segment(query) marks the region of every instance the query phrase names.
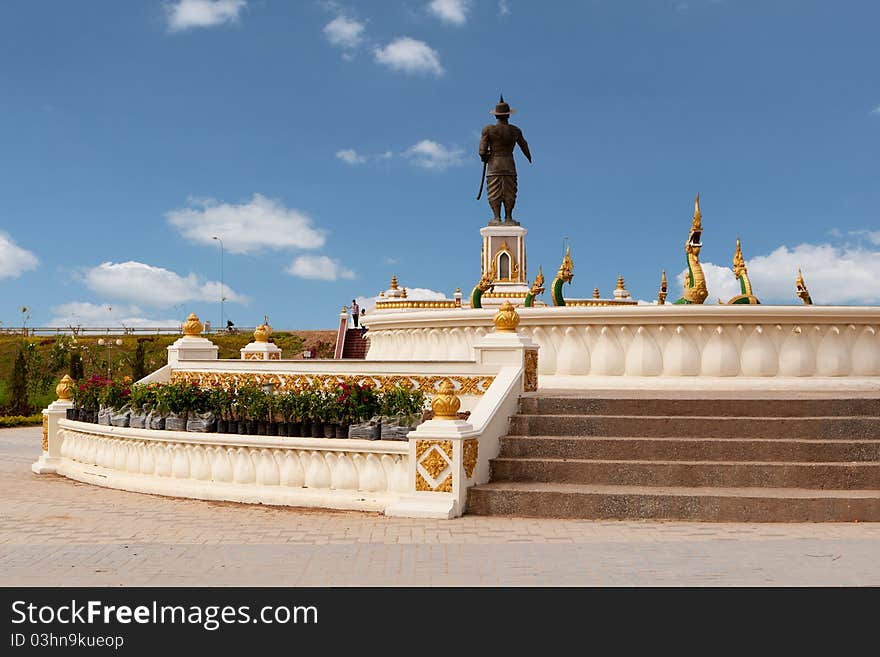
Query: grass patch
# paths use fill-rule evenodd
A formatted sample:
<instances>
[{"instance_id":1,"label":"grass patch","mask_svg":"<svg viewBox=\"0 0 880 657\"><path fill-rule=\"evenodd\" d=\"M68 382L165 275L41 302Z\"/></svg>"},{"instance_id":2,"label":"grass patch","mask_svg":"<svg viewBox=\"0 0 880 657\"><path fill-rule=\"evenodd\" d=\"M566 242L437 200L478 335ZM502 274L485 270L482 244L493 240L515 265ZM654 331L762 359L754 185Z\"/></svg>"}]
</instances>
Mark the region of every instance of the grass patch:
<instances>
[{"instance_id":1,"label":"grass patch","mask_svg":"<svg viewBox=\"0 0 880 657\"><path fill-rule=\"evenodd\" d=\"M0 428L6 428L13 427L38 425L42 424L43 417L41 413L29 416L0 416Z\"/></svg>"}]
</instances>

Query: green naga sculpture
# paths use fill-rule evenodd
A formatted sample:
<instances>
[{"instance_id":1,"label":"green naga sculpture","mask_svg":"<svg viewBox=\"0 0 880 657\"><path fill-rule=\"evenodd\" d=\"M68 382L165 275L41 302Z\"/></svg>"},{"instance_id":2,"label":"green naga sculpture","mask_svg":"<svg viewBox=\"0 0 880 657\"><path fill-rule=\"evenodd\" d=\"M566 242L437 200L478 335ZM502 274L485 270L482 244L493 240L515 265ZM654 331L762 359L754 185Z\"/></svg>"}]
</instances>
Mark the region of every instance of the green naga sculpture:
<instances>
[{"instance_id":1,"label":"green naga sculpture","mask_svg":"<svg viewBox=\"0 0 880 657\"><path fill-rule=\"evenodd\" d=\"M496 277L495 266L493 262L490 271L482 276L480 280L471 292L471 308L482 308L481 300L483 293L492 290L494 287L494 280Z\"/></svg>"},{"instance_id":2,"label":"green naga sculpture","mask_svg":"<svg viewBox=\"0 0 880 657\"><path fill-rule=\"evenodd\" d=\"M525 298L524 307L534 307L535 297L545 292L544 283L544 278L540 265L539 267L539 271L530 289Z\"/></svg>"},{"instance_id":3,"label":"green naga sculpture","mask_svg":"<svg viewBox=\"0 0 880 657\"><path fill-rule=\"evenodd\" d=\"M760 302L753 294L752 289L745 264L741 248L741 243L738 237L736 243L736 248L733 260L733 269L735 274L741 285L741 294L734 297L728 301L728 305L737 304L760 304Z\"/></svg>"},{"instance_id":4,"label":"green naga sculpture","mask_svg":"<svg viewBox=\"0 0 880 657\"><path fill-rule=\"evenodd\" d=\"M812 299L804 281L800 268L798 270L798 275L796 283L796 295L802 300L805 305L813 305Z\"/></svg>"},{"instance_id":5,"label":"green naga sculpture","mask_svg":"<svg viewBox=\"0 0 880 657\"><path fill-rule=\"evenodd\" d=\"M684 295L674 302L676 304L703 304L708 295L705 277L699 262L699 254L702 246L701 239L702 229L699 202L699 193L695 200L695 210L691 230L685 246L688 265L688 273L685 283Z\"/></svg>"},{"instance_id":6,"label":"green naga sculpture","mask_svg":"<svg viewBox=\"0 0 880 657\"><path fill-rule=\"evenodd\" d=\"M551 286L551 290L552 302L554 306L566 306L563 294L563 284L568 283L570 284L573 278L573 263L570 254L570 247L567 247L562 263Z\"/></svg>"}]
</instances>

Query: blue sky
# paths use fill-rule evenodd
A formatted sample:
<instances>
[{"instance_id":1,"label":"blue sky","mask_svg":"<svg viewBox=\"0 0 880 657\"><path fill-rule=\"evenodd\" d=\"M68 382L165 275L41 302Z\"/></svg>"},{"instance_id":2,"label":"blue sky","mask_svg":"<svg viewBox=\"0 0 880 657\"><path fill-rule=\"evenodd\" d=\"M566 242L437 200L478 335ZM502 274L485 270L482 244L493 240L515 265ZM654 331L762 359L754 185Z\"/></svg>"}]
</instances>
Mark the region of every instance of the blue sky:
<instances>
[{"instance_id":1,"label":"blue sky","mask_svg":"<svg viewBox=\"0 0 880 657\"><path fill-rule=\"evenodd\" d=\"M801 266L815 303L880 303L880 81L878 77L880 6L875 2L687 0L561 2L422 0L367 2L283 2L279 0L187 0L172 2L46 2L18 0L0 4L0 317L4 326L21 325L21 306L30 307L29 323L141 324L178 320L192 310L215 323L219 320L219 234L225 243L226 315L240 325L253 325L267 313L276 328L332 328L341 304L384 290L392 273L406 286L450 295L457 286L467 293L479 277L480 229L491 215L485 201L475 201L481 167L476 151L480 131L502 90L531 146L533 165L521 158L517 216L526 228L530 278L540 263L547 275L559 266L565 236L571 240L576 275L569 296L609 295L620 273L636 298L654 300L662 268L668 271L672 296L677 294L695 193L701 192L710 301L737 293L730 265L736 238L740 236L757 295L766 302L793 303L796 268Z\"/></svg>"}]
</instances>

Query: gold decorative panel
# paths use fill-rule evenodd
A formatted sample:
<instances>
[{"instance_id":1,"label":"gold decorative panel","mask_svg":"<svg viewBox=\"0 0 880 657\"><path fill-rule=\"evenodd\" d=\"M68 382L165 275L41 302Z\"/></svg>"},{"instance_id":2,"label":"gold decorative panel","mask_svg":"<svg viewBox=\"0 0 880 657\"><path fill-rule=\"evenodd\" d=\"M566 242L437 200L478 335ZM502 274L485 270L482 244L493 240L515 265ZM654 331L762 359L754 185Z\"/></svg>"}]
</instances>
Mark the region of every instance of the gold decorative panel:
<instances>
[{"instance_id":1,"label":"gold decorative panel","mask_svg":"<svg viewBox=\"0 0 880 657\"><path fill-rule=\"evenodd\" d=\"M453 475L452 469L453 455L452 440L419 440L416 444L416 491L451 492ZM447 476L441 480L440 477L448 470Z\"/></svg>"},{"instance_id":2,"label":"gold decorative panel","mask_svg":"<svg viewBox=\"0 0 880 657\"><path fill-rule=\"evenodd\" d=\"M465 439L463 445L463 464L466 477L471 478L475 469L478 459L479 441L477 438Z\"/></svg>"},{"instance_id":3,"label":"gold decorative panel","mask_svg":"<svg viewBox=\"0 0 880 657\"><path fill-rule=\"evenodd\" d=\"M43 414L42 423L42 452L48 452L48 416Z\"/></svg>"},{"instance_id":4,"label":"gold decorative panel","mask_svg":"<svg viewBox=\"0 0 880 657\"><path fill-rule=\"evenodd\" d=\"M494 376L488 375L469 376L447 375L428 376L412 375L369 375L299 374L246 372L225 372L172 370L171 382L194 382L204 387L230 387L242 385L262 385L271 384L280 390L301 390L309 387L313 384L328 387L341 383L354 384L370 384L377 389L390 390L398 386L411 389L418 389L428 394L438 394L438 383L448 378L456 386L455 395L483 395L494 380Z\"/></svg>"},{"instance_id":5,"label":"gold decorative panel","mask_svg":"<svg viewBox=\"0 0 880 657\"><path fill-rule=\"evenodd\" d=\"M533 349L525 350L524 359L524 380L523 384L525 392L535 392L538 388L538 351Z\"/></svg>"}]
</instances>

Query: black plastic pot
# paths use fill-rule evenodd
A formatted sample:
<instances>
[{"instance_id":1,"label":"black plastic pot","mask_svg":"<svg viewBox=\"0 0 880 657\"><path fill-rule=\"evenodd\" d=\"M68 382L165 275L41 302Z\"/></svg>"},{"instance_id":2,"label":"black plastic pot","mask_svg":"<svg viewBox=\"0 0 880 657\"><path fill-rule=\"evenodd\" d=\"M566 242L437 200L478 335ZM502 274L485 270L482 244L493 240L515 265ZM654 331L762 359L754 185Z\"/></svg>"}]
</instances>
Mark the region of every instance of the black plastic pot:
<instances>
[{"instance_id":1,"label":"black plastic pot","mask_svg":"<svg viewBox=\"0 0 880 657\"><path fill-rule=\"evenodd\" d=\"M264 436L267 435L267 421L257 421L256 426L256 435L260 435Z\"/></svg>"},{"instance_id":2,"label":"black plastic pot","mask_svg":"<svg viewBox=\"0 0 880 657\"><path fill-rule=\"evenodd\" d=\"M275 422L267 422L266 429L266 436L279 436L279 423Z\"/></svg>"},{"instance_id":3,"label":"black plastic pot","mask_svg":"<svg viewBox=\"0 0 880 657\"><path fill-rule=\"evenodd\" d=\"M281 422L276 424L277 435L281 437L288 437L288 423L284 422Z\"/></svg>"},{"instance_id":4,"label":"black plastic pot","mask_svg":"<svg viewBox=\"0 0 880 657\"><path fill-rule=\"evenodd\" d=\"M216 423L216 433L227 434L228 424L227 420L223 419L218 419Z\"/></svg>"},{"instance_id":5,"label":"black plastic pot","mask_svg":"<svg viewBox=\"0 0 880 657\"><path fill-rule=\"evenodd\" d=\"M78 416L78 409L73 408L70 408L66 409L66 419L71 420L76 420Z\"/></svg>"},{"instance_id":6,"label":"black plastic pot","mask_svg":"<svg viewBox=\"0 0 880 657\"><path fill-rule=\"evenodd\" d=\"M317 421L313 421L311 425L311 431L310 435L315 438L319 438L324 436L324 426L323 422Z\"/></svg>"},{"instance_id":7,"label":"black plastic pot","mask_svg":"<svg viewBox=\"0 0 880 657\"><path fill-rule=\"evenodd\" d=\"M335 437L338 439L347 439L349 431L349 424L339 424L334 426L336 426Z\"/></svg>"},{"instance_id":8,"label":"black plastic pot","mask_svg":"<svg viewBox=\"0 0 880 657\"><path fill-rule=\"evenodd\" d=\"M323 427L323 437L328 438L336 438L336 429L337 425L334 423L325 423Z\"/></svg>"},{"instance_id":9,"label":"black plastic pot","mask_svg":"<svg viewBox=\"0 0 880 657\"><path fill-rule=\"evenodd\" d=\"M253 420L245 420L245 429L244 433L247 435L256 435L257 431L257 422Z\"/></svg>"},{"instance_id":10,"label":"black plastic pot","mask_svg":"<svg viewBox=\"0 0 880 657\"><path fill-rule=\"evenodd\" d=\"M300 422L287 422L287 435L291 437L301 437L303 434L303 427L304 425ZM308 427L308 431L310 434L310 427Z\"/></svg>"}]
</instances>

